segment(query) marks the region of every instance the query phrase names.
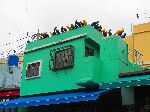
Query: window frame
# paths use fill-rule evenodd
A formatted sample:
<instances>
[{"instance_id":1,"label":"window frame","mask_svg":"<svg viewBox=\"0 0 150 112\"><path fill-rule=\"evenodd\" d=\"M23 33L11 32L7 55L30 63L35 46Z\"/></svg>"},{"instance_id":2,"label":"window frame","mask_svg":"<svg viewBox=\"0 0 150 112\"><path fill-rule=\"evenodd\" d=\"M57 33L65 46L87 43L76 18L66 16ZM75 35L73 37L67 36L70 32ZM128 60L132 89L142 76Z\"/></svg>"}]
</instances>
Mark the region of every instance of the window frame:
<instances>
[{"instance_id":1,"label":"window frame","mask_svg":"<svg viewBox=\"0 0 150 112\"><path fill-rule=\"evenodd\" d=\"M26 74L25 79L32 79L41 77L42 68L41 64L42 66L42 61L41 60L37 60L32 62L27 63L26 70ZM27 77L27 73L28 65L30 64L37 63L35 62L40 62L39 71L39 75L37 76Z\"/></svg>"}]
</instances>

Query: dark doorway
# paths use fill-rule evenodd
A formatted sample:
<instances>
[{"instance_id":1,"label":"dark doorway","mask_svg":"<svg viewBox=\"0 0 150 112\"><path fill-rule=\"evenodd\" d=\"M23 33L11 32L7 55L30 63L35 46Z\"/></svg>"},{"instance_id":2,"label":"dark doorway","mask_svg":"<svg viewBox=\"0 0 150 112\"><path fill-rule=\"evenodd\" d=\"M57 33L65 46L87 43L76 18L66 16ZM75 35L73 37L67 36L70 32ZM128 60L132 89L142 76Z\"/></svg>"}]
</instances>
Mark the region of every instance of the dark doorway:
<instances>
[{"instance_id":1,"label":"dark doorway","mask_svg":"<svg viewBox=\"0 0 150 112\"><path fill-rule=\"evenodd\" d=\"M135 87L135 98L136 112L150 112L150 86L140 86L138 87L139 86Z\"/></svg>"}]
</instances>

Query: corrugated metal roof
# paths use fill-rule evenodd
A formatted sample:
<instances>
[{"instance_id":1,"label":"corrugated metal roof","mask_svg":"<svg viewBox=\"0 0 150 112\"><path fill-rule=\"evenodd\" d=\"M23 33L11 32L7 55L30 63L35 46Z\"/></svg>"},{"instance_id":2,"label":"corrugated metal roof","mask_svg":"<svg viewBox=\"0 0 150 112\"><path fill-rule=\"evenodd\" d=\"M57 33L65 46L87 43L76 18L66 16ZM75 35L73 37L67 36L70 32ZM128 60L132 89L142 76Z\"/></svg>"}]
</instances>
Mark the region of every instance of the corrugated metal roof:
<instances>
[{"instance_id":1,"label":"corrugated metal roof","mask_svg":"<svg viewBox=\"0 0 150 112\"><path fill-rule=\"evenodd\" d=\"M36 106L43 105L58 104L65 103L78 102L85 101L96 100L100 97L99 96L108 91L109 90L100 90L102 91L98 90L100 91L89 92L91 91L85 92L80 92L72 93L58 94L54 95L38 96L29 97L14 99L16 100L11 100L0 104L0 108L8 108L23 107Z\"/></svg>"},{"instance_id":2,"label":"corrugated metal roof","mask_svg":"<svg viewBox=\"0 0 150 112\"><path fill-rule=\"evenodd\" d=\"M100 88L103 89L118 88L124 87L137 86L146 85L150 85L150 74L146 74L146 75L139 76L129 77L121 78L114 80L110 82L100 84Z\"/></svg>"}]
</instances>

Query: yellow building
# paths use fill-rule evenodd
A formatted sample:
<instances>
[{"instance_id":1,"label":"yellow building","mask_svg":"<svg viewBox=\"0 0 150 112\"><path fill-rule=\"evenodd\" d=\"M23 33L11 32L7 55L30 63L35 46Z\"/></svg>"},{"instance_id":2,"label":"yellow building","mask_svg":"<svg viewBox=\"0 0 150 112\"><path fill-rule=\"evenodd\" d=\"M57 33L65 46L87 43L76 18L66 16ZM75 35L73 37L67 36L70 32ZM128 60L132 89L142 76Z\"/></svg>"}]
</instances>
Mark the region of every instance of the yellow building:
<instances>
[{"instance_id":1,"label":"yellow building","mask_svg":"<svg viewBox=\"0 0 150 112\"><path fill-rule=\"evenodd\" d=\"M21 68L23 67L23 63L24 55L23 53L19 53L16 55L20 58L19 59L18 67Z\"/></svg>"},{"instance_id":2,"label":"yellow building","mask_svg":"<svg viewBox=\"0 0 150 112\"><path fill-rule=\"evenodd\" d=\"M19 61L18 66L20 68L22 68L23 64L24 54L22 53L18 53L17 56L19 57ZM0 59L0 65L4 65L7 64L7 58L4 58Z\"/></svg>"},{"instance_id":3,"label":"yellow building","mask_svg":"<svg viewBox=\"0 0 150 112\"><path fill-rule=\"evenodd\" d=\"M0 61L0 65L8 64L7 63L7 59L5 58L1 58Z\"/></svg>"},{"instance_id":4,"label":"yellow building","mask_svg":"<svg viewBox=\"0 0 150 112\"><path fill-rule=\"evenodd\" d=\"M133 26L133 31L134 33L132 37L132 35L128 36L124 39L128 44L128 48L129 47L131 53L129 53L129 58L132 62L133 61L133 57L134 57L134 62L135 60L139 59L139 55L141 60L142 58L143 62L143 65L146 67L150 68L150 22L147 22L149 23L145 23L136 25ZM133 44L134 46L135 51L134 52L134 56L133 56ZM137 54L139 53L138 52L140 53L143 55ZM132 41L133 39L134 41ZM134 44L132 43L134 42ZM137 53L136 51L137 51L138 51ZM136 57L137 59L135 59Z\"/></svg>"}]
</instances>

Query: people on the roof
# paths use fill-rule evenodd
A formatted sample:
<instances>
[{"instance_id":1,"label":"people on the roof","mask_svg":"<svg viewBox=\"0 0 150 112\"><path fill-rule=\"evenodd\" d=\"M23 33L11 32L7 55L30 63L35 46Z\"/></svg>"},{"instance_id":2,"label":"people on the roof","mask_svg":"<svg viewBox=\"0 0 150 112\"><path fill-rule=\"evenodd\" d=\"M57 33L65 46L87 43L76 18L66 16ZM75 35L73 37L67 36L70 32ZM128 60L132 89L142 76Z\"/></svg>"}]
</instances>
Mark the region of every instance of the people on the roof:
<instances>
[{"instance_id":1,"label":"people on the roof","mask_svg":"<svg viewBox=\"0 0 150 112\"><path fill-rule=\"evenodd\" d=\"M78 28L78 27L72 24L71 23L71 28L72 30Z\"/></svg>"},{"instance_id":2,"label":"people on the roof","mask_svg":"<svg viewBox=\"0 0 150 112\"><path fill-rule=\"evenodd\" d=\"M86 20L82 20L84 21L82 22L84 25L85 26L88 24Z\"/></svg>"},{"instance_id":3,"label":"people on the roof","mask_svg":"<svg viewBox=\"0 0 150 112\"><path fill-rule=\"evenodd\" d=\"M111 36L112 36L111 28L108 32L108 35Z\"/></svg>"},{"instance_id":4,"label":"people on the roof","mask_svg":"<svg viewBox=\"0 0 150 112\"><path fill-rule=\"evenodd\" d=\"M62 34L63 33L67 31L67 29L62 26L61 29Z\"/></svg>"},{"instance_id":5,"label":"people on the roof","mask_svg":"<svg viewBox=\"0 0 150 112\"><path fill-rule=\"evenodd\" d=\"M87 21L86 20L80 21L78 22L76 19L75 24L71 24L70 26L68 25L67 24L66 28L62 26L61 29L61 33L65 33L64 32L68 31L79 28L79 27L86 26L87 25ZM58 30L56 26L54 29L54 32L50 32L50 35L53 36L57 34L60 34L59 30ZM69 30L67 30L67 29L68 29Z\"/></svg>"},{"instance_id":6,"label":"people on the roof","mask_svg":"<svg viewBox=\"0 0 150 112\"><path fill-rule=\"evenodd\" d=\"M41 33L42 38L46 38L50 36L47 34L47 32L43 33Z\"/></svg>"},{"instance_id":7,"label":"people on the roof","mask_svg":"<svg viewBox=\"0 0 150 112\"><path fill-rule=\"evenodd\" d=\"M53 36L54 36L53 32L50 32L50 35Z\"/></svg>"},{"instance_id":8,"label":"people on the roof","mask_svg":"<svg viewBox=\"0 0 150 112\"><path fill-rule=\"evenodd\" d=\"M58 30L56 26L54 29L55 34L60 34L59 30Z\"/></svg>"},{"instance_id":9,"label":"people on the roof","mask_svg":"<svg viewBox=\"0 0 150 112\"><path fill-rule=\"evenodd\" d=\"M37 40L43 39L48 37L50 36L46 33L48 32L43 32L45 33L38 33L37 36Z\"/></svg>"},{"instance_id":10,"label":"people on the roof","mask_svg":"<svg viewBox=\"0 0 150 112\"><path fill-rule=\"evenodd\" d=\"M124 38L126 37L126 33L124 33L119 37Z\"/></svg>"},{"instance_id":11,"label":"people on the roof","mask_svg":"<svg viewBox=\"0 0 150 112\"><path fill-rule=\"evenodd\" d=\"M122 29L115 31L117 32L113 35L121 36L119 37L124 38L126 37L126 33L124 33L124 29L123 28Z\"/></svg>"},{"instance_id":12,"label":"people on the roof","mask_svg":"<svg viewBox=\"0 0 150 112\"><path fill-rule=\"evenodd\" d=\"M101 31L104 37L107 37L107 31L104 29L101 30Z\"/></svg>"},{"instance_id":13,"label":"people on the roof","mask_svg":"<svg viewBox=\"0 0 150 112\"><path fill-rule=\"evenodd\" d=\"M97 22L94 22L90 25L94 27L95 25L99 24L99 21L95 21Z\"/></svg>"},{"instance_id":14,"label":"people on the roof","mask_svg":"<svg viewBox=\"0 0 150 112\"><path fill-rule=\"evenodd\" d=\"M113 35L121 36L124 31L123 27L122 29L117 30L115 34Z\"/></svg>"},{"instance_id":15,"label":"people on the roof","mask_svg":"<svg viewBox=\"0 0 150 112\"><path fill-rule=\"evenodd\" d=\"M84 26L84 24L81 20L80 22L81 26Z\"/></svg>"},{"instance_id":16,"label":"people on the roof","mask_svg":"<svg viewBox=\"0 0 150 112\"><path fill-rule=\"evenodd\" d=\"M102 27L103 26L99 25L99 21L95 21L97 22L94 22L90 25L92 26L96 29L101 32L102 28Z\"/></svg>"},{"instance_id":17,"label":"people on the roof","mask_svg":"<svg viewBox=\"0 0 150 112\"><path fill-rule=\"evenodd\" d=\"M55 27L53 32L52 33L51 31L49 36L47 33L42 33L37 35L37 38L38 40L41 39L56 35L62 33L72 30L76 29L80 27L88 25L87 21L85 20L79 21L75 20L75 23L70 25L65 26L67 27L62 26L60 29L60 31L56 28L58 27ZM101 33L102 33L104 37L111 36L112 36L112 34L111 29L107 31L99 24L99 21L94 21L96 22L92 22L91 26L93 27ZM126 34L125 32L124 34L124 29L123 28L121 29L116 31L114 35L120 36L121 38L125 38Z\"/></svg>"},{"instance_id":18,"label":"people on the roof","mask_svg":"<svg viewBox=\"0 0 150 112\"><path fill-rule=\"evenodd\" d=\"M66 26L70 32L71 29L72 30L71 26Z\"/></svg>"},{"instance_id":19,"label":"people on the roof","mask_svg":"<svg viewBox=\"0 0 150 112\"><path fill-rule=\"evenodd\" d=\"M39 32L37 35L37 40L40 40L41 38L41 36Z\"/></svg>"},{"instance_id":20,"label":"people on the roof","mask_svg":"<svg viewBox=\"0 0 150 112\"><path fill-rule=\"evenodd\" d=\"M82 20L84 21L80 21L80 25L82 26L86 26L88 24L86 20Z\"/></svg>"},{"instance_id":21,"label":"people on the roof","mask_svg":"<svg viewBox=\"0 0 150 112\"><path fill-rule=\"evenodd\" d=\"M75 28L78 28L82 26L81 23L76 20L75 23Z\"/></svg>"},{"instance_id":22,"label":"people on the roof","mask_svg":"<svg viewBox=\"0 0 150 112\"><path fill-rule=\"evenodd\" d=\"M50 35L53 36L56 34L54 32L50 32Z\"/></svg>"}]
</instances>

